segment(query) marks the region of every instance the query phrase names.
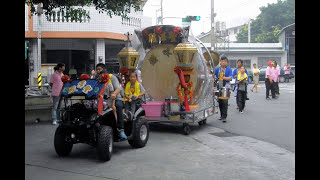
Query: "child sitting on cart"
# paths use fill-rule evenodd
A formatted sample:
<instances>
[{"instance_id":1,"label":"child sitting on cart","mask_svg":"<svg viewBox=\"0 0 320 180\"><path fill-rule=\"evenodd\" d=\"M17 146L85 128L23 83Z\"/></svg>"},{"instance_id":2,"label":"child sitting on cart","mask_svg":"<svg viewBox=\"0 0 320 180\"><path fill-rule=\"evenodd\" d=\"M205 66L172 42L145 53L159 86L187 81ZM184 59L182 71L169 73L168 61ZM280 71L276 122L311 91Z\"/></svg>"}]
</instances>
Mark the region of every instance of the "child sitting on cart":
<instances>
[{"instance_id":1,"label":"child sitting on cart","mask_svg":"<svg viewBox=\"0 0 320 180\"><path fill-rule=\"evenodd\" d=\"M146 94L145 90L141 84L137 81L137 73L135 72L131 72L129 75L129 77L130 81L128 81L125 87L125 95L124 99L125 105L126 110L128 110L130 106L131 111L134 115L136 107L137 102L138 103L141 102L141 97Z\"/></svg>"}]
</instances>

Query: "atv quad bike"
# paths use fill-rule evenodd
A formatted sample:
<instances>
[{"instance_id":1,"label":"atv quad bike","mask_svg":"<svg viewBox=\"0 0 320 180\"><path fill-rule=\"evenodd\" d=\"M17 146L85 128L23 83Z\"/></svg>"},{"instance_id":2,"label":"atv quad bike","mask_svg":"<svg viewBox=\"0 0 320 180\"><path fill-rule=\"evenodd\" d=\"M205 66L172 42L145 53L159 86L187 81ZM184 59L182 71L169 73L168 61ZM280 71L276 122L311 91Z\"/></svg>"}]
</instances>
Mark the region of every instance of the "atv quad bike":
<instances>
[{"instance_id":1,"label":"atv quad bike","mask_svg":"<svg viewBox=\"0 0 320 180\"><path fill-rule=\"evenodd\" d=\"M105 84L94 80L86 79L88 80L75 80L71 82L65 82L61 93L61 97L60 101L64 101L64 107L61 108L59 125L56 130L54 140L54 145L56 153L60 156L65 156L69 155L74 144L81 143L85 143L97 148L97 152L99 159L106 161L110 160L113 150L113 143L127 140L130 145L135 148L141 148L145 146L149 137L149 127L147 122L144 118L145 112L141 105L137 103L136 112L127 111L123 113L124 125L124 129L127 139L121 139L119 135L119 130L114 115L113 110L105 105L103 107L99 105L99 101L104 98L98 99L99 95L104 89Z\"/></svg>"}]
</instances>

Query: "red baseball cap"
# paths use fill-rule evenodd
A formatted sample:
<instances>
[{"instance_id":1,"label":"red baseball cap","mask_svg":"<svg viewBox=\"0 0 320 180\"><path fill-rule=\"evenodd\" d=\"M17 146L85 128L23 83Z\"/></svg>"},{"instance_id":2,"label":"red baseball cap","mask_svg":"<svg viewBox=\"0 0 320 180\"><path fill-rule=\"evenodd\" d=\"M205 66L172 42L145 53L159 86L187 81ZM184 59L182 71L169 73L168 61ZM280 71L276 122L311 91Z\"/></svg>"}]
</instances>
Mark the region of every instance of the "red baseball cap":
<instances>
[{"instance_id":1,"label":"red baseball cap","mask_svg":"<svg viewBox=\"0 0 320 180\"><path fill-rule=\"evenodd\" d=\"M270 61L269 60L268 65L269 65L274 62Z\"/></svg>"}]
</instances>

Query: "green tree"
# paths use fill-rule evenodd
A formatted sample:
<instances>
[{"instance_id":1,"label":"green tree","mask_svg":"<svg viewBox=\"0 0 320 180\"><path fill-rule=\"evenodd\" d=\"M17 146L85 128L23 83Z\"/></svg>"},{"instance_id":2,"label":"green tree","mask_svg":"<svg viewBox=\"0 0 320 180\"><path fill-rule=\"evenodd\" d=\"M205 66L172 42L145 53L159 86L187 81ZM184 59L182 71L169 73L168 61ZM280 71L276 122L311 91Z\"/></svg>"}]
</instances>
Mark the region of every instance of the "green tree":
<instances>
[{"instance_id":1,"label":"green tree","mask_svg":"<svg viewBox=\"0 0 320 180\"><path fill-rule=\"evenodd\" d=\"M282 28L295 22L295 0L283 0L285 1L278 0L277 3L270 4L266 7L260 7L261 12L256 19L250 21L250 26L251 42L256 43L274 43L278 42L278 34ZM248 42L248 25L241 28L239 33L237 35L237 42L244 43Z\"/></svg>"},{"instance_id":2,"label":"green tree","mask_svg":"<svg viewBox=\"0 0 320 180\"><path fill-rule=\"evenodd\" d=\"M140 0L25 0L26 4L31 6L31 15L37 15L37 10L36 12L35 5L42 3L43 5L43 12L46 16L48 20L50 20L49 16L53 13L54 9L60 9L57 11L64 12L64 18L71 18L71 20L80 21L81 23L81 16L85 16L88 19L90 19L89 13L82 7L89 6L95 6L96 10L102 13L106 12L110 17L115 16L120 16L126 18L128 18L127 14L130 13L130 8L133 7L135 11L141 11L141 6L144 2Z\"/></svg>"}]
</instances>

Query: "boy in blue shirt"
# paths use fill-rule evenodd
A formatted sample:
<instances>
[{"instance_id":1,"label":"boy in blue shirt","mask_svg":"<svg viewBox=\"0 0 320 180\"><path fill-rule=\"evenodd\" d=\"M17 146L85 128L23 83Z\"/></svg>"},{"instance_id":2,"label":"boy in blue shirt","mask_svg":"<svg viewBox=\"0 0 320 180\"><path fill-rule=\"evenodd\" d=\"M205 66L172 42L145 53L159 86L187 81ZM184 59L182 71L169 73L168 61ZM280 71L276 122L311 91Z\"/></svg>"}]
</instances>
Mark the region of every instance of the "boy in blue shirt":
<instances>
[{"instance_id":1,"label":"boy in blue shirt","mask_svg":"<svg viewBox=\"0 0 320 180\"><path fill-rule=\"evenodd\" d=\"M215 76L218 80L219 78L218 85L218 89L222 88L223 87L230 88L230 82L232 79L232 69L229 67L227 67L228 62L228 58L224 56L222 58L221 56L220 67L215 67ZM228 99L218 99L219 107L221 116L218 120L222 120L224 124L226 122L228 106Z\"/></svg>"}]
</instances>

